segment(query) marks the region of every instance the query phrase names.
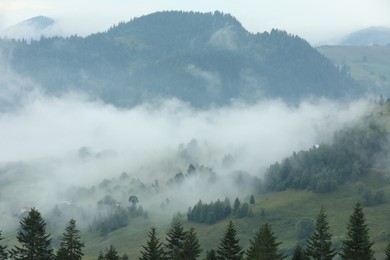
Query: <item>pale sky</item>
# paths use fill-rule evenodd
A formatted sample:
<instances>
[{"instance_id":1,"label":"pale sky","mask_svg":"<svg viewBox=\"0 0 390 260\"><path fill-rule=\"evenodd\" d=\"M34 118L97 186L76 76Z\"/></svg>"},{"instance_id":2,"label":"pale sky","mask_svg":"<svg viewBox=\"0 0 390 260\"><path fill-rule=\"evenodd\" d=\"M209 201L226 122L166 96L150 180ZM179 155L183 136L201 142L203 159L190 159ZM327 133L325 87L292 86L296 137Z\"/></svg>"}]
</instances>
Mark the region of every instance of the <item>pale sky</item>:
<instances>
[{"instance_id":1,"label":"pale sky","mask_svg":"<svg viewBox=\"0 0 390 260\"><path fill-rule=\"evenodd\" d=\"M319 42L331 40L350 32L372 26L385 26L390 27L390 0L265 0L242 0L238 1L228 0L199 0L193 1L183 0L62 0L0 0L0 32L10 26L34 16L43 15L59 21L63 34L87 35L99 31L104 31L114 24L157 11L172 10L211 12L217 10L231 14L237 18L249 32L259 32L268 31L274 28L283 29L290 33L299 35L314 44Z\"/></svg>"}]
</instances>

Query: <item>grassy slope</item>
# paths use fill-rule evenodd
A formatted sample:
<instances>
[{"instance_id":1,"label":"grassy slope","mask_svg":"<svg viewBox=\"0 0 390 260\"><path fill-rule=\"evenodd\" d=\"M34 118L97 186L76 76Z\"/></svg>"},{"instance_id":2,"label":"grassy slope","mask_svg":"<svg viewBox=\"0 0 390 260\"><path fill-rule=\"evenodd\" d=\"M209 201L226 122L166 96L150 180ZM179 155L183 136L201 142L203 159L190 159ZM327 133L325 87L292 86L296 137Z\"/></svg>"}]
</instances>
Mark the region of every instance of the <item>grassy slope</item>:
<instances>
[{"instance_id":1,"label":"grassy slope","mask_svg":"<svg viewBox=\"0 0 390 260\"><path fill-rule=\"evenodd\" d=\"M308 217L314 220L321 206L325 207L335 241L341 240L345 233L345 228L352 211L352 207L359 199L353 182L345 185L337 191L327 194L315 194L311 192L294 190L290 190L258 196L253 207L254 217L239 219L232 218L236 226L243 246L247 248L249 241L253 237L259 226L266 222L271 223L275 234L282 243L281 248L287 250L293 248L296 242L295 231L295 225L301 218ZM96 259L97 252L111 243L116 246L120 254L126 253L132 258L138 258L141 249L147 238L147 233L153 223L143 220L118 231L114 232L105 240L100 238L95 234L86 234L82 237L87 241L85 251L87 259ZM385 246L390 237L390 185L383 182L381 176L372 173L362 181L373 189L377 190L381 189L385 191L387 203L379 206L364 209L370 230L370 237L375 243L374 247L378 259L382 259ZM205 225L185 222L186 227L192 226L196 229L204 252L209 249L216 248L226 228L229 218L214 225ZM157 230L163 242L165 234L169 227L169 223L160 223ZM261 217L260 210L264 210L265 214Z\"/></svg>"},{"instance_id":2,"label":"grassy slope","mask_svg":"<svg viewBox=\"0 0 390 260\"><path fill-rule=\"evenodd\" d=\"M389 91L390 85L390 46L322 46L317 48L317 50L335 63L340 66L346 65L350 67L350 72L352 77L377 91L385 90Z\"/></svg>"}]
</instances>

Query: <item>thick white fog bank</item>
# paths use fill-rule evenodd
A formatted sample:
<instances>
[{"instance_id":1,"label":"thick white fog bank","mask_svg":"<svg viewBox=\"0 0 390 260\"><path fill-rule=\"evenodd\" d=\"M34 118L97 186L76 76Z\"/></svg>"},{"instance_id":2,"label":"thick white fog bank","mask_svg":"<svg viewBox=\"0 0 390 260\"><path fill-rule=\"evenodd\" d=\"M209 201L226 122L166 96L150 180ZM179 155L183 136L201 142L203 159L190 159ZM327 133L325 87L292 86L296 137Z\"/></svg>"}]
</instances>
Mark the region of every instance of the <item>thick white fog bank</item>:
<instances>
[{"instance_id":1,"label":"thick white fog bank","mask_svg":"<svg viewBox=\"0 0 390 260\"><path fill-rule=\"evenodd\" d=\"M18 161L28 161L33 159L62 158L84 146L98 152L110 151L117 157L126 157L128 166L148 164L155 159L160 159L167 156L181 144L186 144L195 139L200 150L199 157L200 162L209 165L229 154L233 156L238 168L252 172L296 151L309 148L316 144L329 141L334 131L359 119L365 113L368 103L361 101L345 104L337 103L325 100L303 103L293 108L278 100L273 100L252 105L237 104L227 107L203 111L196 110L176 100L169 100L156 105L146 104L130 109L122 109L97 102L89 101L76 95L59 98L41 96L12 111L0 113L0 142L2 146L0 153L1 162Z\"/></svg>"},{"instance_id":2,"label":"thick white fog bank","mask_svg":"<svg viewBox=\"0 0 390 260\"><path fill-rule=\"evenodd\" d=\"M227 177L238 171L261 178L262 174L269 165L297 151L310 148L316 144L330 142L335 131L358 120L368 112L369 103L363 100L345 103L322 100L303 102L298 106L292 108L280 100L269 100L250 105L238 103L226 107L203 110L195 109L175 99L145 104L129 109L119 108L93 100L82 94L70 93L61 97L50 97L43 94L33 83L14 74L5 66L0 66L1 77L0 116L0 212L2 219L0 230L16 225L21 210L36 207L44 213L52 211L54 205L71 205L74 211L77 207L83 209L86 222L94 218L97 202L108 194L121 203L126 203L129 196L136 192L145 210L160 208L166 201L170 201L171 213L193 206L200 199L206 201L250 195L242 192L243 186L237 187L234 177ZM165 185L178 172L186 173L190 163L194 164L200 173L178 185ZM118 180L122 172L127 172L128 179ZM109 183L114 177L119 182Z\"/></svg>"}]
</instances>

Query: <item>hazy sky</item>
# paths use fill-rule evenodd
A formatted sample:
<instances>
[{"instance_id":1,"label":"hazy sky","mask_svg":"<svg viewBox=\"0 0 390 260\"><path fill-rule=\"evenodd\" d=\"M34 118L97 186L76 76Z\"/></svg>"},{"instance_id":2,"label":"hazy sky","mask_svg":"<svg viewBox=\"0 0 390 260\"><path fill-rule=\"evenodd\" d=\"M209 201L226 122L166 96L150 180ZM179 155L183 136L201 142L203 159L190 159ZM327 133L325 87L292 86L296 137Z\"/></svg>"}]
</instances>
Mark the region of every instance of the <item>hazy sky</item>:
<instances>
[{"instance_id":1,"label":"hazy sky","mask_svg":"<svg viewBox=\"0 0 390 260\"><path fill-rule=\"evenodd\" d=\"M39 15L45 15L60 21L64 33L83 35L98 31L102 31L121 21L126 21L132 18L157 11L168 10L188 10L207 12L218 10L226 13L230 13L241 21L245 28L252 32L260 32L267 31L273 28L283 29L291 33L296 34L314 43L336 38L344 33L371 26L390 26L390 0L345 0L341 1L331 0L269 0L265 1L251 0L234 1L230 0L199 0L195 1L183 0L145 0L141 1L127 0L81 0L0 0L0 31L23 20Z\"/></svg>"}]
</instances>

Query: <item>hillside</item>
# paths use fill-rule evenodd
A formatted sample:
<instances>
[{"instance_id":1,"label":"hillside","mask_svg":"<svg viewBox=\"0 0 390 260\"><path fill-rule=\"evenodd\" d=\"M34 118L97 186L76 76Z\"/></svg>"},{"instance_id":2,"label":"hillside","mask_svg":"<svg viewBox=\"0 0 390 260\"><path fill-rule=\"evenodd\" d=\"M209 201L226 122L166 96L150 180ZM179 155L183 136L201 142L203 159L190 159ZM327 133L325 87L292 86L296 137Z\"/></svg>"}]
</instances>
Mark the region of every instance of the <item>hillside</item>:
<instances>
[{"instance_id":1,"label":"hillside","mask_svg":"<svg viewBox=\"0 0 390 260\"><path fill-rule=\"evenodd\" d=\"M105 32L94 34L84 38L76 36L67 38L53 37L31 42L0 40L1 55L11 64L12 68L23 76L31 78L43 87L47 93L58 95L70 90L83 91L106 102L121 106L133 106L140 103L161 98L176 97L197 107L208 107L214 105L225 105L235 100L253 101L266 98L281 98L287 102L293 104L310 97L347 98L361 94L363 90L347 74L343 74L304 40L287 32L276 30L259 34L250 34L234 17L218 12L213 13L159 12L137 18L113 27Z\"/></svg>"},{"instance_id":2,"label":"hillside","mask_svg":"<svg viewBox=\"0 0 390 260\"><path fill-rule=\"evenodd\" d=\"M347 72L356 80L369 89L372 93L381 94L385 96L390 96L390 81L389 77L390 73L390 45L385 46L322 46L317 48L317 50L331 60L334 64Z\"/></svg>"},{"instance_id":3,"label":"hillside","mask_svg":"<svg viewBox=\"0 0 390 260\"><path fill-rule=\"evenodd\" d=\"M338 45L342 45L363 46L380 45L385 46L390 44L390 28L384 27L370 27L352 33L348 35L338 43Z\"/></svg>"},{"instance_id":4,"label":"hillside","mask_svg":"<svg viewBox=\"0 0 390 260\"><path fill-rule=\"evenodd\" d=\"M371 164L362 163L361 172L357 175L350 176L350 172L340 173L344 176L344 180L339 182L336 188L330 191L320 192L301 187L294 188L290 187L280 192L260 192L255 197L255 203L250 207L254 215L242 218L231 216L212 225L202 224L187 221L185 212L183 212L182 219L186 228L194 227L199 237L204 254L207 250L216 248L225 231L229 220L233 220L237 228L241 246L247 248L257 229L266 222L270 223L281 244L280 249L284 254L290 254L298 240L304 241L303 237L299 237L301 223L314 222L321 206L325 207L333 236L332 240L336 248L340 249L341 242L345 237L345 229L354 204L359 200L366 205L364 209L367 222L370 229L370 238L374 245L376 259L384 259L384 250L390 238L389 228L390 200L390 188L389 169L385 159L387 155L371 151L367 159ZM102 238L97 235L89 232L86 236L89 243L86 248L87 259L93 259L94 252L108 246L112 243L116 245L120 253L125 253L134 258L139 257L139 253L147 239L147 232L152 222L157 228L158 237L165 242L166 233L169 229L169 222L152 220L140 220L126 227L113 232L106 238ZM360 131L355 129L344 130L344 136L336 135L334 146L326 151L331 157L326 158L327 162L323 162L326 167L337 165L332 171L339 171L346 170L337 164L344 157L338 154L332 158L332 154L339 149L341 154L354 152L360 156L367 156L365 149L373 149L374 143L379 143L383 145L380 150L388 154L388 140L382 136L377 136L372 132L366 132L365 136L360 141L348 136L352 133ZM380 127L381 133L390 127L390 103L377 108L373 114L374 120ZM379 204L368 205L367 193L383 194L383 201ZM311 155L317 156L313 149L306 152L301 151L308 160L314 160ZM343 146L348 146L348 142L354 145L349 151L343 151ZM249 202L249 197L244 197L241 202ZM357 133L355 138L361 138ZM267 184L267 178L262 183ZM373 138L370 142L367 138ZM289 179L288 174L284 178ZM283 183L283 179L278 182Z\"/></svg>"}]
</instances>

